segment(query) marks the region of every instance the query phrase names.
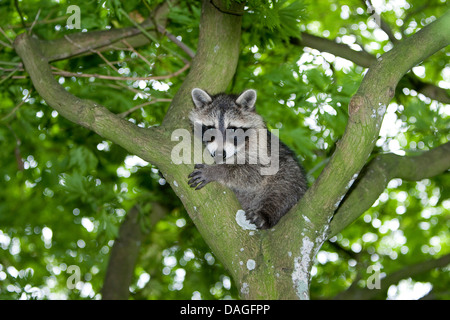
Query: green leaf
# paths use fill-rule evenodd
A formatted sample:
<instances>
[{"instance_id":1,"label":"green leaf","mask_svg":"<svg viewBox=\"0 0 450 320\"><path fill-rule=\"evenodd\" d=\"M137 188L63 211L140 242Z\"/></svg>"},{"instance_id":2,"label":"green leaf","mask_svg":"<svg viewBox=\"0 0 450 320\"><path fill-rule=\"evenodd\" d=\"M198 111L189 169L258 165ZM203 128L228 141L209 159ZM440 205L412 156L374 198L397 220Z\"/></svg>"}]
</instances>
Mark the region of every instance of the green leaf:
<instances>
[{"instance_id":1,"label":"green leaf","mask_svg":"<svg viewBox=\"0 0 450 320\"><path fill-rule=\"evenodd\" d=\"M295 1L290 4L282 8L278 12L279 18L281 22L280 28L285 32L286 36L289 36L299 38L301 33L299 28L300 24L299 20L304 14L306 10L306 6L305 6L303 1Z\"/></svg>"},{"instance_id":2,"label":"green leaf","mask_svg":"<svg viewBox=\"0 0 450 320\"><path fill-rule=\"evenodd\" d=\"M87 196L88 193L85 187L85 179L82 175L75 171L73 174L64 174L63 177L63 190L65 190L67 194L67 196L66 200L68 201L75 200L75 199Z\"/></svg>"},{"instance_id":3,"label":"green leaf","mask_svg":"<svg viewBox=\"0 0 450 320\"><path fill-rule=\"evenodd\" d=\"M70 150L69 157L69 162L68 167L73 169L77 171L82 175L84 175L89 172L93 170L97 167L98 161L96 157L87 147L83 146L79 146Z\"/></svg>"}]
</instances>

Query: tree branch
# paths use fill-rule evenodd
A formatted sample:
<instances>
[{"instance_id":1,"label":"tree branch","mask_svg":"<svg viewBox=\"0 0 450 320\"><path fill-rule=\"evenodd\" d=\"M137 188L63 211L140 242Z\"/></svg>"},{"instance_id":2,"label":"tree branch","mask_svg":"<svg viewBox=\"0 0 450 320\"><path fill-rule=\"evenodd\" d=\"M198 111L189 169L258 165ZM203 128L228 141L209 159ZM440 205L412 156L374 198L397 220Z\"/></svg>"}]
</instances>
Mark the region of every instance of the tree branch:
<instances>
[{"instance_id":1,"label":"tree branch","mask_svg":"<svg viewBox=\"0 0 450 320\"><path fill-rule=\"evenodd\" d=\"M363 0L362 2L364 3L368 10L369 14L376 16L375 21L388 37L390 41L394 44L395 44L399 41L395 37L392 31L390 26L387 23L381 16L381 15L377 13L370 0Z\"/></svg>"},{"instance_id":2,"label":"tree branch","mask_svg":"<svg viewBox=\"0 0 450 320\"><path fill-rule=\"evenodd\" d=\"M179 40L172 34L161 25L157 25L157 29L161 34L166 36L181 49L191 58L194 58L195 54L195 52L185 44Z\"/></svg>"},{"instance_id":3,"label":"tree branch","mask_svg":"<svg viewBox=\"0 0 450 320\"><path fill-rule=\"evenodd\" d=\"M370 162L366 168L364 168L350 191L343 200L332 220L330 224L330 238L345 228L359 217L363 213L370 208L384 190L391 179L396 178L413 181L430 178L443 172L450 168L450 141L440 146L417 156L400 156L392 154L385 154L378 156Z\"/></svg>"},{"instance_id":4,"label":"tree branch","mask_svg":"<svg viewBox=\"0 0 450 320\"><path fill-rule=\"evenodd\" d=\"M19 5L18 0L14 0L14 4L16 8L16 10L21 20L22 25L26 30L26 26L24 18Z\"/></svg>"},{"instance_id":5,"label":"tree branch","mask_svg":"<svg viewBox=\"0 0 450 320\"><path fill-rule=\"evenodd\" d=\"M60 60L62 60L90 52L95 49L104 48L123 39L139 35L142 32L136 28L129 27L129 28L94 31L83 33L75 33L59 39L51 40L39 40L39 46L43 54L50 62Z\"/></svg>"},{"instance_id":6,"label":"tree branch","mask_svg":"<svg viewBox=\"0 0 450 320\"><path fill-rule=\"evenodd\" d=\"M343 58L353 62L356 64L366 68L369 68L372 64L376 62L376 57L369 53L365 51L358 51L351 49L348 45L324 38L302 32L301 35L301 39L297 38L290 38L290 43L294 45L300 46L304 46L316 49L323 52L327 52L332 54Z\"/></svg>"},{"instance_id":7,"label":"tree branch","mask_svg":"<svg viewBox=\"0 0 450 320\"><path fill-rule=\"evenodd\" d=\"M153 76L143 77L137 77L115 76L111 76L99 74L91 74L72 72L67 71L54 68L58 71L53 72L54 75L59 75L65 77L70 77L91 78L91 77L95 78L107 80L123 81L154 80L158 80L169 79L175 77L179 75L188 69L190 65L187 62L183 67L176 71L170 74L164 75Z\"/></svg>"},{"instance_id":8,"label":"tree branch","mask_svg":"<svg viewBox=\"0 0 450 320\"><path fill-rule=\"evenodd\" d=\"M119 117L123 117L123 118L136 111L137 110L141 109L146 106L149 105L156 103L165 102L171 102L172 100L173 99L162 98L160 99L151 100L133 107L126 111L119 114L118 115Z\"/></svg>"},{"instance_id":9,"label":"tree branch","mask_svg":"<svg viewBox=\"0 0 450 320\"><path fill-rule=\"evenodd\" d=\"M365 51L358 51L351 49L348 45L336 42L331 40L306 33L301 33L301 40L297 38L291 38L289 43L300 46L305 46L316 49L323 52L327 52L353 62L358 65L366 68L370 68L372 64L376 63L377 60L375 56ZM450 103L450 96L446 90L432 84L424 82L411 73L404 76L408 81L405 82L405 86L433 99L448 104Z\"/></svg>"},{"instance_id":10,"label":"tree branch","mask_svg":"<svg viewBox=\"0 0 450 320\"><path fill-rule=\"evenodd\" d=\"M140 29L133 27L126 28L75 33L59 39L51 40L38 40L40 49L49 62L61 60L88 53L97 49L101 51L109 50L114 43L115 49L120 48L127 48L125 44L120 43L120 40L127 38L127 42L134 47L142 46L149 43L149 39L142 34ZM148 18L140 25L143 29L147 30L156 35L156 28L153 21L163 25L169 9L168 1L162 4L153 12L153 16Z\"/></svg>"},{"instance_id":11,"label":"tree branch","mask_svg":"<svg viewBox=\"0 0 450 320\"><path fill-rule=\"evenodd\" d=\"M402 279L411 278L436 268L443 268L450 264L450 253L439 258L429 260L405 267L397 271L392 273L381 280L379 289L360 288L353 284L349 289L337 295L334 299L351 299L366 300L380 298L385 295L390 286L396 284Z\"/></svg>"}]
</instances>

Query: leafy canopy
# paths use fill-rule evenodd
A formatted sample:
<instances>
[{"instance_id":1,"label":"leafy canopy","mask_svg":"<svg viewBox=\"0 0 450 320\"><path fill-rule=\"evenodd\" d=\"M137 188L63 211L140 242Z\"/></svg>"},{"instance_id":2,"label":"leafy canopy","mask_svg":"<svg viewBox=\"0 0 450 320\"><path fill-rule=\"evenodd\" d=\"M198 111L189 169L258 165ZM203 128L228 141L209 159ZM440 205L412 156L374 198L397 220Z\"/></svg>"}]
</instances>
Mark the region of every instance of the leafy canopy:
<instances>
[{"instance_id":1,"label":"leafy canopy","mask_svg":"<svg viewBox=\"0 0 450 320\"><path fill-rule=\"evenodd\" d=\"M133 299L237 298L237 292L228 275L201 238L180 202L155 168L108 141L66 120L48 107L35 91L9 41L24 30L22 20L41 39L57 39L80 31L67 26L67 8L73 1L31 1L20 1L20 16L12 1L0 3L0 77L0 269L0 299L94 299L99 297L111 248L127 211L138 205L142 230L146 233L130 288ZM251 1L246 2L238 69L228 91L237 93L247 88L258 90L257 110L263 115L269 127L280 129L281 139L296 152L307 171L310 182L318 177L343 133L348 119L347 106L363 77L366 69L335 55L290 43L292 38L301 39L304 32L345 44L357 52L364 50L377 57L392 48L392 43L373 20L364 2L327 0L311 1ZM311 298L330 298L344 290L359 276L366 280L366 267L376 264L387 275L405 266L441 256L449 252L449 235L450 183L448 173L434 178L416 182L393 180L374 205L352 225L323 246L313 270ZM54 70L70 72L71 76L55 75L66 90L79 97L96 101L115 113L121 113L150 100L159 102L144 106L127 116L130 121L142 127L158 126L186 74L164 80L139 80L117 81L92 77L80 77L76 74L136 77L171 74L180 69L189 57L165 36L158 36L157 41L136 49L111 50L52 63ZM409 155L435 147L449 140L449 107L410 89L410 84L402 80L390 105L373 155L388 152ZM132 26L126 15L140 23L164 1L84 1L81 7L82 32ZM444 1L381 1L376 8L398 39L410 36L447 10ZM196 50L201 2L190 0L171 5L167 18L167 29L188 47ZM448 48L432 56L411 72L422 81L449 88ZM393 299L414 290L398 289L423 283L421 295L432 289L437 292L450 286L449 279L444 272L433 271L421 275L389 290L388 295ZM150 219L154 202L163 205L168 213L152 228ZM79 266L81 277L74 290L67 286L70 265Z\"/></svg>"}]
</instances>

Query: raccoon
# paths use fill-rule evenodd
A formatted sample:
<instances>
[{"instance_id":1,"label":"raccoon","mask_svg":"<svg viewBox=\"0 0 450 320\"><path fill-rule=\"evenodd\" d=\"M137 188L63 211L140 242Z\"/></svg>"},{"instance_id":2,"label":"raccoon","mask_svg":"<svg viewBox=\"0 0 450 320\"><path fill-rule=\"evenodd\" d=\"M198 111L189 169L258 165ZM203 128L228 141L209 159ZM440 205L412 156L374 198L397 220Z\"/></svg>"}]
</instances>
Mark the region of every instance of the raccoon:
<instances>
[{"instance_id":1,"label":"raccoon","mask_svg":"<svg viewBox=\"0 0 450 320\"><path fill-rule=\"evenodd\" d=\"M201 89L195 88L191 94L195 107L188 116L196 132L196 128L201 128L201 136L209 152L214 159L214 164L196 164L193 171L188 177L188 184L197 190L202 188L210 182L215 181L230 188L235 194L245 212L246 219L260 229L267 229L273 227L299 200L307 190L307 185L303 168L297 161L293 152L274 135L269 132L261 116L255 112L256 91L251 89L245 91L239 95L219 94L211 96ZM268 158L264 160L260 151L262 147L267 150ZM272 166L276 161L278 166ZM276 169L270 171L271 166ZM269 173L263 171L268 169Z\"/></svg>"}]
</instances>

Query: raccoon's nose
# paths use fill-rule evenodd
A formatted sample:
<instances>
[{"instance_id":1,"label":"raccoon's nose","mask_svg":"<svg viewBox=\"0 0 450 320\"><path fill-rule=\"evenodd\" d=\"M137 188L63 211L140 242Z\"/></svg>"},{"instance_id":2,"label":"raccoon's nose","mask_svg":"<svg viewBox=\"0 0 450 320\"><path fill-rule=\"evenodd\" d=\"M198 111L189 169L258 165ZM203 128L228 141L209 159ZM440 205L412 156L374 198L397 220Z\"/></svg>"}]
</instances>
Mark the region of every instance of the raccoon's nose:
<instances>
[{"instance_id":1,"label":"raccoon's nose","mask_svg":"<svg viewBox=\"0 0 450 320\"><path fill-rule=\"evenodd\" d=\"M226 152L224 149L223 154L223 158L225 161L226 157Z\"/></svg>"}]
</instances>

